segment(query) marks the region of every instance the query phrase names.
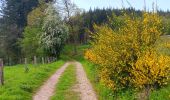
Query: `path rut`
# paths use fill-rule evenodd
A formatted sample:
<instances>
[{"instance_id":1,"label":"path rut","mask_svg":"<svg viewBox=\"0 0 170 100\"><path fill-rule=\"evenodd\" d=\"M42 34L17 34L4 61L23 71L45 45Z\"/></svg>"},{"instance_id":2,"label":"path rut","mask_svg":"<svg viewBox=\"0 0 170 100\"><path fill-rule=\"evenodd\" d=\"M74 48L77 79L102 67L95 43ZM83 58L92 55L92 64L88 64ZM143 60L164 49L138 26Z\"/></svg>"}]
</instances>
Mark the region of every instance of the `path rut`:
<instances>
[{"instance_id":1,"label":"path rut","mask_svg":"<svg viewBox=\"0 0 170 100\"><path fill-rule=\"evenodd\" d=\"M37 93L33 96L33 100L50 100L50 97L54 95L56 86L58 82L60 77L67 67L71 64L75 64L76 70L77 83L78 82L76 85L76 90L79 94L80 92L80 99L83 100L97 100L97 97L95 91L94 91L90 82L88 79L86 74L81 63L77 62L68 62L66 63L59 69L45 82L43 86L40 87L39 91L37 91ZM70 100L72 100L71 97Z\"/></svg>"},{"instance_id":2,"label":"path rut","mask_svg":"<svg viewBox=\"0 0 170 100\"><path fill-rule=\"evenodd\" d=\"M69 63L68 61L67 63L66 63L59 69L54 73L56 74L54 74L45 82L43 86L41 86L39 91L33 96L33 100L50 100L50 97L54 95L55 91L56 84L58 83L60 77L67 67L68 67Z\"/></svg>"},{"instance_id":3,"label":"path rut","mask_svg":"<svg viewBox=\"0 0 170 100\"><path fill-rule=\"evenodd\" d=\"M77 88L78 86L77 91L80 92L80 96L81 100L97 100L97 97L95 91L94 91L92 86L88 78L87 77L86 73L85 72L81 63L77 62L75 62L76 66L77 74L77 79L78 83L77 86Z\"/></svg>"}]
</instances>

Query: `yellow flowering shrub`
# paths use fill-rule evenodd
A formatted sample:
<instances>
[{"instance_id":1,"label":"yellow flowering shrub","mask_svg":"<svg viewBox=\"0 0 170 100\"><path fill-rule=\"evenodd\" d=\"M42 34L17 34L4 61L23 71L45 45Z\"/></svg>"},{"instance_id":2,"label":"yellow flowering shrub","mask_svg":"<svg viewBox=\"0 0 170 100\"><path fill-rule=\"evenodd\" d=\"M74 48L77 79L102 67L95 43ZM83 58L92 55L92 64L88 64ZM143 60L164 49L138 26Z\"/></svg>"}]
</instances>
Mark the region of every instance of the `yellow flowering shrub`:
<instances>
[{"instance_id":1,"label":"yellow flowering shrub","mask_svg":"<svg viewBox=\"0 0 170 100\"><path fill-rule=\"evenodd\" d=\"M85 53L85 59L87 59L95 61L96 60L96 56L93 54L91 50L87 50Z\"/></svg>"},{"instance_id":2,"label":"yellow flowering shrub","mask_svg":"<svg viewBox=\"0 0 170 100\"><path fill-rule=\"evenodd\" d=\"M153 50L151 50L147 52L141 57L140 57L134 65L132 65L132 69L131 74L132 78L131 82L137 87L142 88L147 86L147 85L156 87L159 86L166 85L169 79L169 75L170 69L169 64L170 66L170 60L168 56L159 55Z\"/></svg>"},{"instance_id":3,"label":"yellow flowering shrub","mask_svg":"<svg viewBox=\"0 0 170 100\"><path fill-rule=\"evenodd\" d=\"M161 20L157 14L155 13L143 13L143 16L140 18L133 17L126 15L124 17L124 21L121 27L120 28L115 30L108 26L109 25L98 26L94 25L95 31L92 36L92 47L85 52L85 58L88 59L99 66L100 75L100 82L104 84L110 88L114 90L116 90L132 86L134 86L138 88L143 88L148 85L154 86L155 85L161 86L165 84L169 80L170 72L169 61L169 57L167 57L157 53L154 49L156 46L156 42L160 37L162 33L162 27Z\"/></svg>"}]
</instances>

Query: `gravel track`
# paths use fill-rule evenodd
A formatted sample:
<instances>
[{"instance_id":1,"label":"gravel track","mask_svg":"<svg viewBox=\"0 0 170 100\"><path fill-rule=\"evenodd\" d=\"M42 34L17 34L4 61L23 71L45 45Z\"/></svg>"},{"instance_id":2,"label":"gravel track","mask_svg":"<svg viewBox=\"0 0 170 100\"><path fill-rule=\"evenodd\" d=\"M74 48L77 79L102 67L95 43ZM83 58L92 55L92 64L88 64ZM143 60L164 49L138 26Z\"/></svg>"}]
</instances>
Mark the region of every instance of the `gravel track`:
<instances>
[{"instance_id":1,"label":"gravel track","mask_svg":"<svg viewBox=\"0 0 170 100\"><path fill-rule=\"evenodd\" d=\"M82 65L80 64L82 63L76 62L68 62L66 63L51 76L40 88L33 97L33 100L50 100L50 97L54 95L57 83L58 83L60 77L67 67L71 64L75 64L76 70L77 84L75 84L76 86L75 91L76 89L77 93L81 93L78 95L80 95L80 99L83 100L97 100L97 97L95 91L94 91L92 86L84 70ZM71 97L70 100L72 100Z\"/></svg>"}]
</instances>

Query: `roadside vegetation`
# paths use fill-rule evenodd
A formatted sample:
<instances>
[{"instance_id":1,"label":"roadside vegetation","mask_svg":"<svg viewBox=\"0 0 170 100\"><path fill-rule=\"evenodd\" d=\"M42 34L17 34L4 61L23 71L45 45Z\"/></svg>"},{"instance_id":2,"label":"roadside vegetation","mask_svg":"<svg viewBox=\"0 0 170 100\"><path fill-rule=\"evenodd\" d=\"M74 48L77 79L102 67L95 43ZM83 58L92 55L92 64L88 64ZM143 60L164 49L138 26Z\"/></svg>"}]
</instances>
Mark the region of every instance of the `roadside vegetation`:
<instances>
[{"instance_id":1,"label":"roadside vegetation","mask_svg":"<svg viewBox=\"0 0 170 100\"><path fill-rule=\"evenodd\" d=\"M157 13L153 12L151 13L143 12L141 19L134 16L124 15L124 19L120 21L122 23L119 23L120 27L119 29L114 29L107 25L99 26L95 26L95 30L91 44L92 45L90 49L85 52L85 58L89 60L93 63L97 65L99 72L99 81L104 85L109 88L116 93L124 90L129 89L139 91L136 98L138 99L142 98L145 99L149 99L150 93L152 90L160 88L167 85L170 80L170 57L166 55L159 53L156 49L158 44L157 43L160 39L163 34L163 28L161 19ZM163 43L158 45L167 46L168 44L164 44Z\"/></svg>"},{"instance_id":2,"label":"roadside vegetation","mask_svg":"<svg viewBox=\"0 0 170 100\"><path fill-rule=\"evenodd\" d=\"M28 65L29 67L29 72L26 73L25 70L24 65L9 66L5 67L4 71L5 73L5 82L4 86L0 86L0 100L31 100L32 98L32 97L36 91L49 77L50 76L59 68L64 64L64 61L60 60L59 61L49 64L41 64L34 66L36 65Z\"/></svg>"},{"instance_id":3,"label":"roadside vegetation","mask_svg":"<svg viewBox=\"0 0 170 100\"><path fill-rule=\"evenodd\" d=\"M91 82L98 96L99 100L113 100L117 99L122 100L134 100L147 97L146 96L145 91L140 91L133 88L130 88L124 89L120 91L115 92L110 89L106 86L100 82L99 71L100 73L99 66L95 64L94 64L83 57L86 50L87 50L92 46L88 45L80 45L77 47L79 52L78 53L76 56L73 56L73 52L72 49L75 48L71 45L66 45L62 53L62 55L63 59L76 60L82 63L83 66L89 79ZM149 98L151 100L162 100L163 97L164 99L165 100L169 100L170 96L169 97L170 89L170 82L167 82L169 83L161 88L151 90ZM157 45L157 50L159 47L159 51L161 48L162 53L166 54L166 55L170 53L168 48L164 46ZM158 42L158 44L170 43L169 39L170 38L165 36L161 37L161 41Z\"/></svg>"}]
</instances>

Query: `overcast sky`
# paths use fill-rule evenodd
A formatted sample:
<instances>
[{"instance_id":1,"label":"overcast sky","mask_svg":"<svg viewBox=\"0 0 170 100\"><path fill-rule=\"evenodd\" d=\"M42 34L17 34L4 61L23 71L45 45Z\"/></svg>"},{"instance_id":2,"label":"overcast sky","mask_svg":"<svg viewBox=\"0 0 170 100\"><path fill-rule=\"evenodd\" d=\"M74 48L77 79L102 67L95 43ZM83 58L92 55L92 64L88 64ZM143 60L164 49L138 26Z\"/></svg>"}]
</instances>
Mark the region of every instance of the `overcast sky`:
<instances>
[{"instance_id":1,"label":"overcast sky","mask_svg":"<svg viewBox=\"0 0 170 100\"><path fill-rule=\"evenodd\" d=\"M115 8L122 8L122 0L72 0L73 2L79 6L79 8L84 8L82 9L89 10L91 6L92 10L94 8L101 8L105 7L106 8L110 7ZM123 3L124 7L130 7L131 4L132 7L133 7L137 9L141 9L141 11L144 7L144 0L127 0L123 0ZM170 0L157 0L157 4L159 9L165 10L169 9L170 11ZM152 8L153 1L154 2L156 2L156 0L146 0L146 3L147 9L151 10ZM130 3L130 5L127 3L127 1Z\"/></svg>"}]
</instances>

